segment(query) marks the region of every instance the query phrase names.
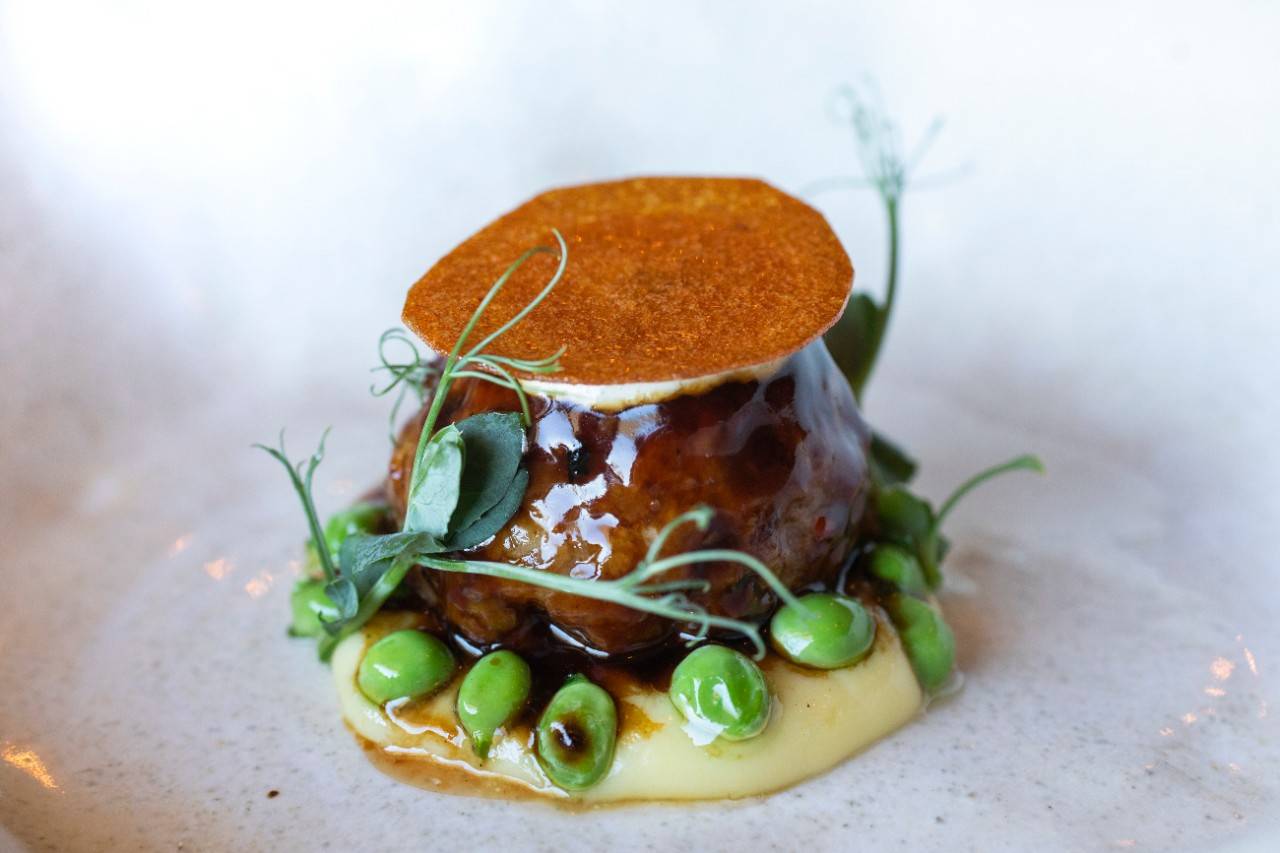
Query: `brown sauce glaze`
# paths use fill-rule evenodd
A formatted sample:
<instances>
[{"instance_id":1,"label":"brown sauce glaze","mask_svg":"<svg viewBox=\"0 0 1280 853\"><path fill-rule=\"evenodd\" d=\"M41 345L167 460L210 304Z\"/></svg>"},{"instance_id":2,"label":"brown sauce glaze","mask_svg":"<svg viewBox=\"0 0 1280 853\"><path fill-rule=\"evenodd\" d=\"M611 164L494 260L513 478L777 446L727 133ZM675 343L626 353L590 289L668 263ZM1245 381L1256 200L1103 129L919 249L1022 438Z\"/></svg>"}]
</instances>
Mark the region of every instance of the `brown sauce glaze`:
<instances>
[{"instance_id":1,"label":"brown sauce glaze","mask_svg":"<svg viewBox=\"0 0 1280 853\"><path fill-rule=\"evenodd\" d=\"M679 514L702 503L716 509L714 520L705 532L686 525L670 538L665 554L710 547L739 549L762 559L792 590L833 582L855 546L869 486L866 452L869 437L847 385L820 342L797 353L774 374L759 381L726 383L706 392L606 414L554 399L531 397L534 417L525 458L531 481L522 504L505 530L466 555L589 579L615 579L633 570L659 528ZM556 669L589 672L594 663L624 663L634 671L650 658L656 671L666 666L663 649L680 648L680 624L626 608L496 578L418 571L409 583L428 611L451 629L459 646L479 652L499 646L513 648ZM736 564L706 563L674 570L669 578L696 577L710 581L710 591L693 596L713 614L763 622L777 605L776 598L753 574ZM490 383L462 378L451 387L440 425L487 411L519 411L515 394ZM396 514L403 519L408 476L425 412L420 412L402 431L390 465L386 492Z\"/></svg>"}]
</instances>

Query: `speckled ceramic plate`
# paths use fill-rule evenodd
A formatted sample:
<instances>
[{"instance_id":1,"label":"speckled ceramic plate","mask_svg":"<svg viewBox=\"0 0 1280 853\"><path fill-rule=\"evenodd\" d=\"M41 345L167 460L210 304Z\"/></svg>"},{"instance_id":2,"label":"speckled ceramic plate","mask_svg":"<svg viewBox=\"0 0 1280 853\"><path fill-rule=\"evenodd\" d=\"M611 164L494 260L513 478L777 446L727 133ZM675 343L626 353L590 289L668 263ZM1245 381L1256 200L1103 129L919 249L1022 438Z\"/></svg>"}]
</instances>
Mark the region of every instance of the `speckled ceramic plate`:
<instances>
[{"instance_id":1,"label":"speckled ceramic plate","mask_svg":"<svg viewBox=\"0 0 1280 853\"><path fill-rule=\"evenodd\" d=\"M510 850L1280 850L1280 565L1277 561L1280 379L1274 28L1251 19L1213 26L1163 6L1090 24L1046 11L967 13L795 10L785 27L672 5L627 24L555 19L533 3L500 27L468 12L437 27L435 13L324 23L312 13L197 22L161 12L65 15L33 3L4 18L0 98L0 850L403 850L457 846ZM386 461L385 404L366 395L375 339L397 317L405 289L439 254L493 215L545 186L642 171L762 173L786 189L851 167L852 151L819 110L832 82L870 63L906 105L909 128L940 106L958 119L933 156L941 167L973 158L979 171L945 189L909 197L904 292L866 414L923 459L922 491L936 497L981 465L1030 449L1045 458L1048 477L1008 477L976 494L953 515L945 608L958 636L964 691L835 771L763 800L566 813L550 806L451 797L404 786L373 769L340 721L329 675L307 643L286 640L287 599L304 530L278 465L248 447L287 426L297 452L334 426L317 496L330 509L374 482ZM872 200L857 195L821 199L867 287L879 282L883 234ZM777 40L778 62L748 46Z\"/></svg>"}]
</instances>

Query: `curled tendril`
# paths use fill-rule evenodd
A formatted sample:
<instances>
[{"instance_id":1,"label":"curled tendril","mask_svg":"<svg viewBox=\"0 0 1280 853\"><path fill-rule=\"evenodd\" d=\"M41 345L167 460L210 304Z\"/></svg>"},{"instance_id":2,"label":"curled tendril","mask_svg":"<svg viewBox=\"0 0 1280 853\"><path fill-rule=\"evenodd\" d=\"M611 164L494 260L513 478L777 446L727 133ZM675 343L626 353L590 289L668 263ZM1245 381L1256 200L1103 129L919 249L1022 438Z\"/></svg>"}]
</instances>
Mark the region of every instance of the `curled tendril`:
<instances>
[{"instance_id":1,"label":"curled tendril","mask_svg":"<svg viewBox=\"0 0 1280 853\"><path fill-rule=\"evenodd\" d=\"M369 392L376 397L383 397L398 389L389 417L389 437L392 444L396 441L395 431L399 412L407 394L412 393L417 396L419 407L425 403L427 381L440 373L438 365L422 357L412 337L402 328L392 328L383 332L379 339L378 348L379 365L372 368L370 372L390 374L385 384L372 383ZM402 358L396 358L389 350L393 345L405 348Z\"/></svg>"},{"instance_id":2,"label":"curled tendril","mask_svg":"<svg viewBox=\"0 0 1280 853\"><path fill-rule=\"evenodd\" d=\"M540 359L523 359L486 353L485 349L522 320L544 300L563 276L568 256L567 245L558 230L551 229L558 247L539 246L528 250L514 260L494 283L476 308L451 351L441 364L422 358L413 339L405 330L398 328L388 329L379 339L379 364L371 370L391 374L385 385L373 384L370 389L373 396L383 397L399 387L399 392L390 414L392 443L395 444L395 426L404 398L411 388L417 395L421 406L427 402L425 382L433 376L437 379L420 441L428 441L433 434L440 407L454 378L469 378L488 382L513 391L519 400L523 422L527 427L533 421L527 395L516 373L539 375L556 373L562 369L559 360L565 351L563 345L555 353ZM518 312L464 354L463 348L490 303L515 272L537 254L555 254L559 261L555 273L539 293ZM392 344L407 347L407 356L402 359L393 358L387 351Z\"/></svg>"}]
</instances>

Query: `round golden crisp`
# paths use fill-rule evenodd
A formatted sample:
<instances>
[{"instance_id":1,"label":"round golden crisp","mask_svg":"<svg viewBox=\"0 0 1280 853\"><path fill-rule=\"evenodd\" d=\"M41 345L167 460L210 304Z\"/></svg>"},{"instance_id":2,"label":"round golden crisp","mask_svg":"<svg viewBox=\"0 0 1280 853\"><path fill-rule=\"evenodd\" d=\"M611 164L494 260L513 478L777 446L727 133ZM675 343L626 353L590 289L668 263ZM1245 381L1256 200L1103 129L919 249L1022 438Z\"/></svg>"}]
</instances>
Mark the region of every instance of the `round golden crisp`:
<instances>
[{"instance_id":1,"label":"round golden crisp","mask_svg":"<svg viewBox=\"0 0 1280 853\"><path fill-rule=\"evenodd\" d=\"M845 251L821 214L799 200L755 179L654 177L576 186L542 193L479 231L444 257L410 289L403 312L403 322L437 352L448 352L490 285L523 251L537 245L556 246L551 229L559 229L569 246L565 277L532 313L488 348L489 353L524 359L544 358L564 344L563 371L544 378L557 382L603 385L688 379L750 367L786 357L818 338L841 314L851 289L853 270ZM476 343L527 304L554 274L554 255L537 255L519 269L487 309L470 341Z\"/></svg>"}]
</instances>

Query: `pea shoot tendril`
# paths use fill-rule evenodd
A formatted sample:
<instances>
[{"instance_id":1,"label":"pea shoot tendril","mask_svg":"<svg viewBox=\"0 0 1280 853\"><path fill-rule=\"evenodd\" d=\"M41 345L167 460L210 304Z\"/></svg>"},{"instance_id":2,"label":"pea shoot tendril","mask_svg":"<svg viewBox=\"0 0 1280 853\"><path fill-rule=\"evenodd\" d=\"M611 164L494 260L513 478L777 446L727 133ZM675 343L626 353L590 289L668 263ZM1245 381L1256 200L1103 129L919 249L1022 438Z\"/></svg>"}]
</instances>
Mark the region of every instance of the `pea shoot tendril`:
<instances>
[{"instance_id":1,"label":"pea shoot tendril","mask_svg":"<svg viewBox=\"0 0 1280 853\"><path fill-rule=\"evenodd\" d=\"M285 443L285 430L280 431L278 449L255 443L253 447L265 451L283 465L301 502L318 558L326 580L333 581L339 576L337 568L327 546L312 495L312 481L315 470L324 459L325 443L330 430L326 427L315 453L295 464L288 459Z\"/></svg>"},{"instance_id":2,"label":"pea shoot tendril","mask_svg":"<svg viewBox=\"0 0 1280 853\"><path fill-rule=\"evenodd\" d=\"M425 403L426 385L429 379L439 374L439 367L421 356L411 336L402 328L390 328L379 337L378 350L379 364L370 371L389 373L391 378L381 388L377 382L370 386L370 393L376 397L383 397L399 389L389 415L389 435L392 445L396 442L395 430L400 409L406 396L411 392L417 396L419 407ZM408 361L396 360L388 350L392 345L399 345L408 351Z\"/></svg>"},{"instance_id":3,"label":"pea shoot tendril","mask_svg":"<svg viewBox=\"0 0 1280 853\"><path fill-rule=\"evenodd\" d=\"M745 567L757 575L785 603L804 607L770 569L757 559L740 551L725 549L694 550L662 558L660 554L672 533L687 523L705 531L715 513L709 507L699 506L675 517L658 532L643 558L631 572L619 578L605 581L576 578L531 568L486 561L467 561L422 554L416 560L432 570L483 575L520 582L582 597L619 605L697 627L687 638L687 645L692 646L704 641L712 628L739 633L754 645L756 660L764 658L765 648L758 624L713 614L687 596L689 592L708 592L710 582L699 578L662 581L656 579L678 567L716 562L733 562Z\"/></svg>"},{"instance_id":4,"label":"pea shoot tendril","mask_svg":"<svg viewBox=\"0 0 1280 853\"><path fill-rule=\"evenodd\" d=\"M823 339L859 403L882 348L897 295L901 238L900 215L902 198L908 188L942 184L969 169L918 179L914 176L918 166L943 129L943 119L935 118L908 154L898 125L890 119L874 81L866 78L860 86L845 86L836 91L832 103L832 118L852 131L855 152L861 167L862 177L836 177L811 183L803 192L808 195L835 189L873 188L883 206L887 227L887 269L882 301L878 302L867 293L854 293L841 317ZM915 459L883 434L873 428L869 459L876 495L875 500L882 538L914 550L931 589L942 583L939 565L949 547L940 527L956 503L978 485L1001 474L1016 470L1045 471L1038 457L1025 455L975 474L947 498L936 513L928 503L905 489L918 469Z\"/></svg>"}]
</instances>

